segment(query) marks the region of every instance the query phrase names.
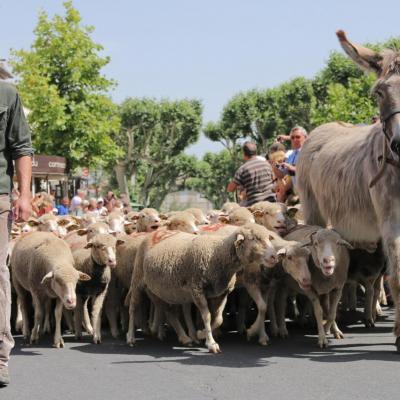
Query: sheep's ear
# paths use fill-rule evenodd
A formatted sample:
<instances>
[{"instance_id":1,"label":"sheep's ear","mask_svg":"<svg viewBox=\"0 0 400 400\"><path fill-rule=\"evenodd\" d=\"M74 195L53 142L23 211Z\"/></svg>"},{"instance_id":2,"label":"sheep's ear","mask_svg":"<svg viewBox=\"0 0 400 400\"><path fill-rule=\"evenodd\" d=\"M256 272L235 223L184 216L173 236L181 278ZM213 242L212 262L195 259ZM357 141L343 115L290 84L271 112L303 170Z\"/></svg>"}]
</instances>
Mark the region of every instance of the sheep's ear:
<instances>
[{"instance_id":1,"label":"sheep's ear","mask_svg":"<svg viewBox=\"0 0 400 400\"><path fill-rule=\"evenodd\" d=\"M338 239L336 243L339 245L342 245L346 247L347 249L351 250L355 249L354 248L350 243L343 239Z\"/></svg>"},{"instance_id":2,"label":"sheep's ear","mask_svg":"<svg viewBox=\"0 0 400 400\"><path fill-rule=\"evenodd\" d=\"M348 40L344 31L338 30L336 34L343 49L350 58L360 67L370 72L374 72L380 75L382 71L382 58L381 54L370 49L353 43Z\"/></svg>"},{"instance_id":3,"label":"sheep's ear","mask_svg":"<svg viewBox=\"0 0 400 400\"><path fill-rule=\"evenodd\" d=\"M87 281L91 280L91 278L88 274L81 272L79 272L79 281Z\"/></svg>"},{"instance_id":4,"label":"sheep's ear","mask_svg":"<svg viewBox=\"0 0 400 400\"><path fill-rule=\"evenodd\" d=\"M79 236L83 236L83 235L87 234L88 230L83 228L82 229L78 229L77 232L77 233Z\"/></svg>"},{"instance_id":5,"label":"sheep's ear","mask_svg":"<svg viewBox=\"0 0 400 400\"><path fill-rule=\"evenodd\" d=\"M264 212L260 210L256 210L252 211L250 210L255 217L262 217L264 214Z\"/></svg>"},{"instance_id":6,"label":"sheep's ear","mask_svg":"<svg viewBox=\"0 0 400 400\"><path fill-rule=\"evenodd\" d=\"M240 246L244 241L245 239L244 235L239 233L237 236L235 241L234 244L236 248Z\"/></svg>"},{"instance_id":7,"label":"sheep's ear","mask_svg":"<svg viewBox=\"0 0 400 400\"><path fill-rule=\"evenodd\" d=\"M116 246L122 245L125 244L125 240L121 239L118 239L116 242Z\"/></svg>"},{"instance_id":8,"label":"sheep's ear","mask_svg":"<svg viewBox=\"0 0 400 400\"><path fill-rule=\"evenodd\" d=\"M32 217L28 220L27 224L28 223L30 227L34 226L38 226L40 224L38 220L36 218Z\"/></svg>"},{"instance_id":9,"label":"sheep's ear","mask_svg":"<svg viewBox=\"0 0 400 400\"><path fill-rule=\"evenodd\" d=\"M277 251L277 253L278 257L282 260L286 256L287 252L286 248L283 247Z\"/></svg>"},{"instance_id":10,"label":"sheep's ear","mask_svg":"<svg viewBox=\"0 0 400 400\"><path fill-rule=\"evenodd\" d=\"M222 215L218 217L218 221L222 223L229 223L230 219L229 220L229 216Z\"/></svg>"},{"instance_id":11,"label":"sheep's ear","mask_svg":"<svg viewBox=\"0 0 400 400\"><path fill-rule=\"evenodd\" d=\"M80 226L76 224L72 224L67 227L66 228L68 232L70 232L74 230L77 230L79 227Z\"/></svg>"},{"instance_id":12,"label":"sheep's ear","mask_svg":"<svg viewBox=\"0 0 400 400\"><path fill-rule=\"evenodd\" d=\"M169 219L167 218L169 217L165 214L161 213L162 214L159 214L160 219L165 220Z\"/></svg>"},{"instance_id":13,"label":"sheep's ear","mask_svg":"<svg viewBox=\"0 0 400 400\"><path fill-rule=\"evenodd\" d=\"M287 216L292 219L295 218L298 211L299 210L295 207L291 207L289 208L288 208L287 212Z\"/></svg>"},{"instance_id":14,"label":"sheep's ear","mask_svg":"<svg viewBox=\"0 0 400 400\"><path fill-rule=\"evenodd\" d=\"M277 239L272 235L270 234L268 238L270 241Z\"/></svg>"},{"instance_id":15,"label":"sheep's ear","mask_svg":"<svg viewBox=\"0 0 400 400\"><path fill-rule=\"evenodd\" d=\"M315 236L317 232L316 230L315 232L313 232L310 236L310 241L313 246L315 243Z\"/></svg>"},{"instance_id":16,"label":"sheep's ear","mask_svg":"<svg viewBox=\"0 0 400 400\"><path fill-rule=\"evenodd\" d=\"M306 241L308 242L304 242L300 244L300 247L303 248L307 248L312 245L312 242L310 241Z\"/></svg>"},{"instance_id":17,"label":"sheep's ear","mask_svg":"<svg viewBox=\"0 0 400 400\"><path fill-rule=\"evenodd\" d=\"M71 222L67 219L65 218L61 218L63 219L60 219L57 221L58 225L63 226L67 225Z\"/></svg>"},{"instance_id":18,"label":"sheep's ear","mask_svg":"<svg viewBox=\"0 0 400 400\"><path fill-rule=\"evenodd\" d=\"M86 249L92 248L93 247L93 243L92 242L88 242L84 247Z\"/></svg>"},{"instance_id":19,"label":"sheep's ear","mask_svg":"<svg viewBox=\"0 0 400 400\"><path fill-rule=\"evenodd\" d=\"M55 272L51 271L45 275L42 279L41 284L43 284L48 280L54 277L54 273Z\"/></svg>"}]
</instances>

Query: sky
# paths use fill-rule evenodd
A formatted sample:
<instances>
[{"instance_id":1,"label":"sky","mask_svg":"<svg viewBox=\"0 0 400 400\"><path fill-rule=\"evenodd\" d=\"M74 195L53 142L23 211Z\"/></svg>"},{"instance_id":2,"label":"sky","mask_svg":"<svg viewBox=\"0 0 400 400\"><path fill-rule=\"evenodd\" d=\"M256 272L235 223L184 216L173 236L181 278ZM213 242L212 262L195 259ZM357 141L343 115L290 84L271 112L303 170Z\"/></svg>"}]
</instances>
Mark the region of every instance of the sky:
<instances>
[{"instance_id":1,"label":"sky","mask_svg":"<svg viewBox=\"0 0 400 400\"><path fill-rule=\"evenodd\" d=\"M298 76L312 77L322 68L331 50L341 50L334 32L339 28L345 30L350 40L360 43L385 41L392 36L400 36L399 20L400 0L386 0L383 7L379 2L368 0L283 0L277 1L263 0L111 0L74 0L73 5L80 12L83 25L92 25L96 28L91 37L104 46L104 55L110 56L111 62L104 69L103 74L118 81L118 86L111 94L114 101L121 102L128 97L148 97L178 99L187 98L199 98L204 106L204 122L217 121L225 104L237 93L256 88L271 88ZM63 13L62 0L16 0L12 2L0 0L0 58L8 58L10 49L28 49L34 39L33 31L37 23L39 10L45 10L50 16ZM186 152L200 157L207 151L219 151L221 147L202 136L197 144L190 147Z\"/></svg>"}]
</instances>

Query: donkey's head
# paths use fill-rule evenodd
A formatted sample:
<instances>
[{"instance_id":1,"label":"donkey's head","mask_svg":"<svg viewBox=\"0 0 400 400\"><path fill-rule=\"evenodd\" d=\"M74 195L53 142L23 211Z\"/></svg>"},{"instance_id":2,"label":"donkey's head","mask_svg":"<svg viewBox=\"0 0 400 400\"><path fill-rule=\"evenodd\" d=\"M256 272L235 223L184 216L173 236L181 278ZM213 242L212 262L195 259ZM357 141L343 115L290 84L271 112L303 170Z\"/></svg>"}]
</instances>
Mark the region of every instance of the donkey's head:
<instances>
[{"instance_id":1,"label":"donkey's head","mask_svg":"<svg viewBox=\"0 0 400 400\"><path fill-rule=\"evenodd\" d=\"M377 98L383 130L387 138L391 151L398 157L400 157L400 53L392 50L385 50L378 52L362 46L354 44L348 40L344 32L340 30L337 33L340 43L347 55L360 67L370 72L372 71L376 73L378 78L373 88L373 92Z\"/></svg>"}]
</instances>

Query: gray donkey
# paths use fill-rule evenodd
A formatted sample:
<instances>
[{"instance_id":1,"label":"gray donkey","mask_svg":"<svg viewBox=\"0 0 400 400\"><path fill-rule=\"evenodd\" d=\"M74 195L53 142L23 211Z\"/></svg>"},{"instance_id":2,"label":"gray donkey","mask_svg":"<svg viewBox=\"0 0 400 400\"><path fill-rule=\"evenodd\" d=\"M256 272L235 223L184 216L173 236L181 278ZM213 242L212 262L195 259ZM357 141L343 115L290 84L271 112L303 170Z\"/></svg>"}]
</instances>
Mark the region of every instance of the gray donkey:
<instances>
[{"instance_id":1,"label":"gray donkey","mask_svg":"<svg viewBox=\"0 0 400 400\"><path fill-rule=\"evenodd\" d=\"M390 270L390 283L392 295L396 306L396 317L394 329L397 351L400 352L400 53L392 50L377 52L350 42L343 31L338 31L337 35L344 50L355 63L366 70L375 72L378 77L372 91L378 100L381 121L369 126L360 127L339 123L329 123L321 126L312 131L300 154L297 165L298 190L304 209L305 223L324 226L329 223L348 241L375 242L382 239Z\"/></svg>"}]
</instances>

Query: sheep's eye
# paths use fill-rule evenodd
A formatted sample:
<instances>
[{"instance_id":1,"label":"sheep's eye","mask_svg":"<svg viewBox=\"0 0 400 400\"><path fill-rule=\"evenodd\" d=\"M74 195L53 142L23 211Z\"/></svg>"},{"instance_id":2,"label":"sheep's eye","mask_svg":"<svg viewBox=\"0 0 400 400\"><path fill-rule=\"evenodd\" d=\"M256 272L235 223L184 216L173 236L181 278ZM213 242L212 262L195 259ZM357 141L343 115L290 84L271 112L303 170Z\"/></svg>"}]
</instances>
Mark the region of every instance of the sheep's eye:
<instances>
[{"instance_id":1,"label":"sheep's eye","mask_svg":"<svg viewBox=\"0 0 400 400\"><path fill-rule=\"evenodd\" d=\"M287 259L291 261L292 260L292 256L290 255L286 257L288 258Z\"/></svg>"}]
</instances>

